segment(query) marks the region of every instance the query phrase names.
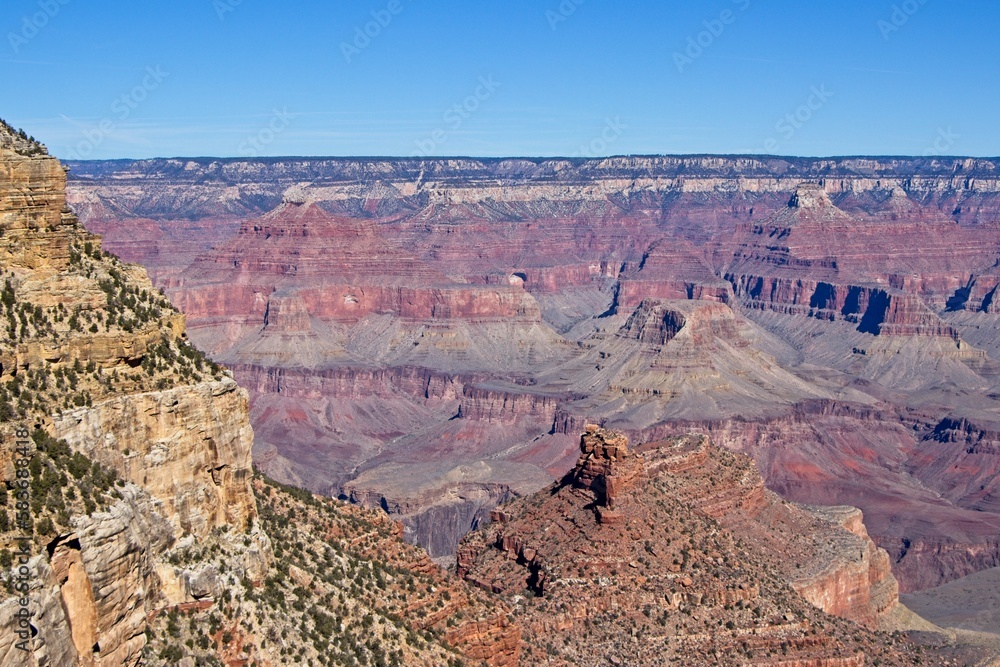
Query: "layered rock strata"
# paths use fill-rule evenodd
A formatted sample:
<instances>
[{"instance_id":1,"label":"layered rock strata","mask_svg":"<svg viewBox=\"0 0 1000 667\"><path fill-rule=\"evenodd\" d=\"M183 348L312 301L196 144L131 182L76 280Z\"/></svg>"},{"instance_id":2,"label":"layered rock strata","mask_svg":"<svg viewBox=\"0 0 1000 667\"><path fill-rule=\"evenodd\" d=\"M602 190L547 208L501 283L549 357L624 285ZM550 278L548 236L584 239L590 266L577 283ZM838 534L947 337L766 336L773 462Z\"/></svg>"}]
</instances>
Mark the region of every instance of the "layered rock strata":
<instances>
[{"instance_id":1,"label":"layered rock strata","mask_svg":"<svg viewBox=\"0 0 1000 667\"><path fill-rule=\"evenodd\" d=\"M41 150L20 150L0 148L0 261L6 293L7 330L0 355L0 380L3 384L4 475L9 488L15 478L13 431L33 432L28 458L46 462L34 474L31 490L37 496L51 485L48 475L69 460L72 485L63 471L60 484L68 493L52 491L31 503L33 518L30 609L38 610L30 652L16 647L13 619L18 604L5 600L3 626L4 664L138 665L146 640L147 614L159 608L192 600L191 591L164 584L177 574L164 557L177 542L232 528L262 549L243 549L247 568L267 569L267 542L256 527L256 505L249 485L251 436L245 393L223 375L195 381L196 365L211 376L210 363L186 346L183 320L155 290L140 268L126 267L101 252L100 240L80 228L65 202L65 169ZM62 506L81 497L106 503L103 511L94 503L75 515ZM189 365L177 361L177 353L188 354ZM103 486L103 492L89 486L90 477ZM4 534L5 554L12 536ZM41 515L42 506L54 513Z\"/></svg>"},{"instance_id":2,"label":"layered rock strata","mask_svg":"<svg viewBox=\"0 0 1000 667\"><path fill-rule=\"evenodd\" d=\"M190 336L222 362L247 370L239 379L284 377L284 384L251 382L258 459L273 475L327 493L400 510L414 538L443 556L460 533L478 524L496 498L540 488L539 479L561 477L577 460L574 434L592 421L653 438L689 427L720 436L718 442L755 456L770 487L800 502L858 506L906 591L924 588L996 564L998 519L990 498L991 454L962 455L958 444L933 435L944 420L990 421L999 407L1000 347L995 299L1000 241L997 161L977 159L865 158L826 159L678 156L569 160L173 160L73 164L72 199L115 248L147 263L159 283L190 315ZM968 465L981 493L944 474L956 490L940 494L937 479L948 465ZM447 395L397 377L407 374L458 378ZM457 471L479 469L492 470L470 485ZM510 485L511 469L530 484ZM357 391L370 386L380 400Z\"/></svg>"},{"instance_id":3,"label":"layered rock strata","mask_svg":"<svg viewBox=\"0 0 1000 667\"><path fill-rule=\"evenodd\" d=\"M102 251L101 239L82 229L65 205L63 168L39 146L0 124L0 559L0 579L8 593L0 601L0 666L168 666L354 662L449 666L468 660L504 667L518 664L520 631L504 607L437 568L426 553L402 542L402 526L384 516L259 479L253 491L248 393L225 371L187 343L184 319L151 284L144 271ZM303 312L294 301L276 299L267 316L272 326L304 328Z\"/></svg>"}]
</instances>

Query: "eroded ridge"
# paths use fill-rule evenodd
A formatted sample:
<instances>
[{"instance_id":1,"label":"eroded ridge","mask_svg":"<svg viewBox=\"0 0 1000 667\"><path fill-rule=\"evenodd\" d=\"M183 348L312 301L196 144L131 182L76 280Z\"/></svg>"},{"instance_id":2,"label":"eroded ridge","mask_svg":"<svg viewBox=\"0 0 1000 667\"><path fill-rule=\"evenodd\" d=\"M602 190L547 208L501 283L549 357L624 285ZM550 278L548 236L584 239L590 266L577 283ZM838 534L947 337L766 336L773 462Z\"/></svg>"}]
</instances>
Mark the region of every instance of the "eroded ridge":
<instances>
[{"instance_id":1,"label":"eroded ridge","mask_svg":"<svg viewBox=\"0 0 1000 667\"><path fill-rule=\"evenodd\" d=\"M465 579L508 600L524 629L524 664L616 664L823 665L904 664L916 649L877 629L899 604L886 558L856 525L851 533L841 524L860 519L856 510L816 511L787 503L765 489L750 459L720 450L699 434L629 448L625 435L590 425L581 438L579 462L567 476L546 490L497 508L488 527L465 538L458 551L457 572Z\"/></svg>"}]
</instances>

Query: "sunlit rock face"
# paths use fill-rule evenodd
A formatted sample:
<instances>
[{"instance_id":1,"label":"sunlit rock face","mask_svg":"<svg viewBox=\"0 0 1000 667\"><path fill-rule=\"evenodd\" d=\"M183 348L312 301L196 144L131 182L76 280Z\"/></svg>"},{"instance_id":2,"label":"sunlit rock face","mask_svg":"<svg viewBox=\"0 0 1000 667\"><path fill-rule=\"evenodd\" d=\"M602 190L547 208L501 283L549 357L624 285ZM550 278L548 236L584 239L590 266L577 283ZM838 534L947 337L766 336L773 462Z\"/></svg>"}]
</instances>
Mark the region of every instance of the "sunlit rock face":
<instances>
[{"instance_id":1,"label":"sunlit rock face","mask_svg":"<svg viewBox=\"0 0 1000 667\"><path fill-rule=\"evenodd\" d=\"M192 572L178 572L168 560L171 549L183 541L203 540L231 529L242 555L232 564L250 577L266 568L270 557L267 539L256 526L257 510L250 484L252 435L246 391L186 344L184 317L156 292L143 269L102 254L101 239L83 229L65 202L66 170L40 146L15 135L6 125L0 125L0 279L5 295L5 326L0 352L0 382L4 387L5 413L0 421L0 480L13 490L16 478L14 442L18 428L63 440L67 454L87 456L56 481L71 493L33 508L87 499L83 507L63 508L54 524L33 515L29 598L34 617L30 651L18 649L17 597L6 597L0 605L0 662L4 665L137 665L142 660L148 617L164 607L193 601ZM182 350L203 365L198 376L161 360ZM80 481L97 469L119 481L106 484L100 505L92 483ZM13 387L32 387L39 400L28 402L23 392L15 411L8 402ZM4 549L11 547L11 532L4 528ZM41 447L33 437L27 447ZM14 323L12 312L25 314Z\"/></svg>"}]
</instances>

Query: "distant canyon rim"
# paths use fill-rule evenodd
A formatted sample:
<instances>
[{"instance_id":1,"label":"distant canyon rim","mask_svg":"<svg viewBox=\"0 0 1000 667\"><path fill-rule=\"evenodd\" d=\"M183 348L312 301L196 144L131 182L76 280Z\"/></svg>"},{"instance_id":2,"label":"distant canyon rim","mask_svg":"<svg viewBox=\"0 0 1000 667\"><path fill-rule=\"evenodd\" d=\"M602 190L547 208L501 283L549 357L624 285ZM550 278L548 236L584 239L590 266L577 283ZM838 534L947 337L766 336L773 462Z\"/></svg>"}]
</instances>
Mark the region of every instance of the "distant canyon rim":
<instances>
[{"instance_id":1,"label":"distant canyon rim","mask_svg":"<svg viewBox=\"0 0 1000 667\"><path fill-rule=\"evenodd\" d=\"M187 316L188 335L250 391L254 464L279 480L385 510L405 523L408 538L442 558L501 501L545 487L574 466L581 431L590 422L621 431L638 444L697 431L754 459L769 488L798 503L857 506L873 539L888 552L902 591L919 591L1000 564L1000 160L952 158L790 158L684 156L598 159L178 159L69 162L68 201L89 229L104 236L104 248L146 267L152 279Z\"/></svg>"}]
</instances>

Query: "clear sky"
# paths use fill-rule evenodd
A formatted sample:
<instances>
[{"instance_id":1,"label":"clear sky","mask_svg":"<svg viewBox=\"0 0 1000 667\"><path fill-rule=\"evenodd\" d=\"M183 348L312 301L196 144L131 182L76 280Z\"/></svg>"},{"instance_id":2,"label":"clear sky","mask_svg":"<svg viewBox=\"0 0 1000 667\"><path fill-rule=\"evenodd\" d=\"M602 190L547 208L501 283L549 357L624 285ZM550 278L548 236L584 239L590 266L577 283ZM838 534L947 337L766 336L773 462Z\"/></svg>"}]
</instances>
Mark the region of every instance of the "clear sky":
<instances>
[{"instance_id":1,"label":"clear sky","mask_svg":"<svg viewBox=\"0 0 1000 667\"><path fill-rule=\"evenodd\" d=\"M59 158L91 158L174 156L393 155L549 156L686 153L768 153L784 155L1000 155L1000 47L1000 3L996 0L290 0L144 0L5 0L0 23L0 116L45 142Z\"/></svg>"}]
</instances>

